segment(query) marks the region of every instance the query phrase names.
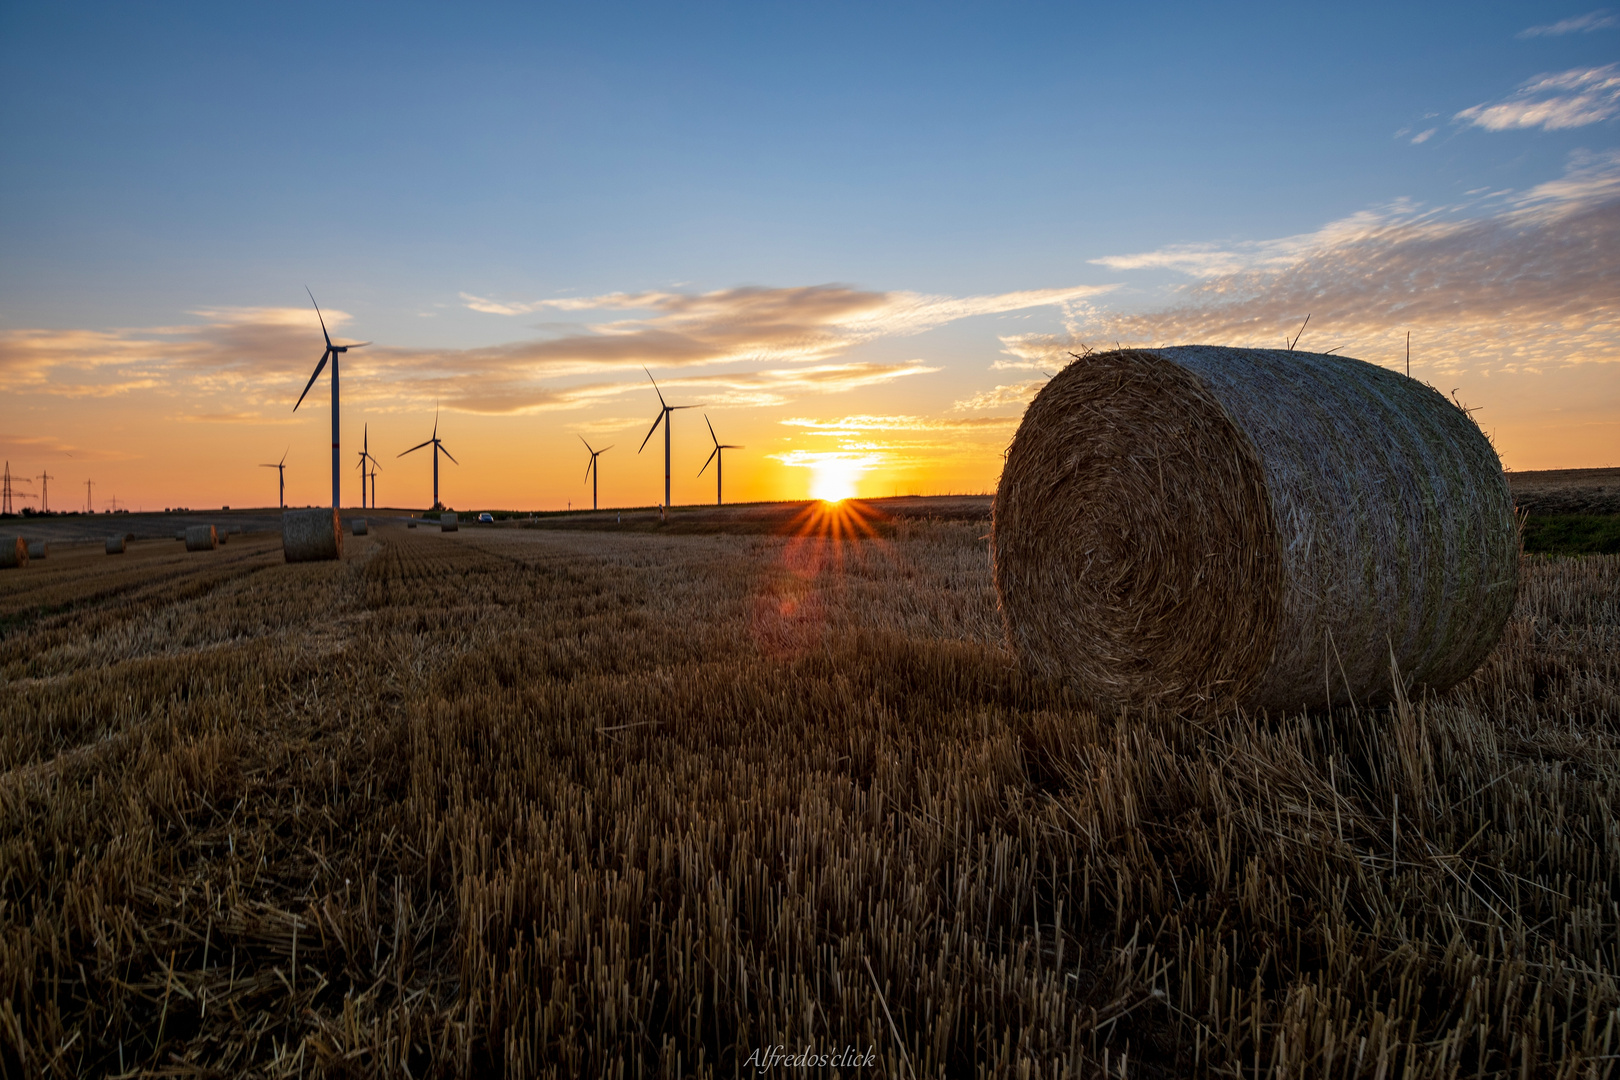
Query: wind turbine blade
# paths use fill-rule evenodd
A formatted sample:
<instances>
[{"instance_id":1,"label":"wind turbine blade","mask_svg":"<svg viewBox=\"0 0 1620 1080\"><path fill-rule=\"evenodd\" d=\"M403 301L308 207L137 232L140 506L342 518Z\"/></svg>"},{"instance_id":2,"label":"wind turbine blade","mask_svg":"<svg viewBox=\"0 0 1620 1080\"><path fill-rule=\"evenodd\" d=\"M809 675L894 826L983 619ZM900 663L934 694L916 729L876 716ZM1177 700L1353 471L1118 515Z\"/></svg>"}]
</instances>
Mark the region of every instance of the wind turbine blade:
<instances>
[{"instance_id":1,"label":"wind turbine blade","mask_svg":"<svg viewBox=\"0 0 1620 1080\"><path fill-rule=\"evenodd\" d=\"M439 448L452 462L459 465L459 463L440 442Z\"/></svg>"},{"instance_id":2,"label":"wind turbine blade","mask_svg":"<svg viewBox=\"0 0 1620 1080\"><path fill-rule=\"evenodd\" d=\"M718 448L721 449L742 449L746 447L739 445L723 445Z\"/></svg>"},{"instance_id":3,"label":"wind turbine blade","mask_svg":"<svg viewBox=\"0 0 1620 1080\"><path fill-rule=\"evenodd\" d=\"M423 448L432 444L434 440L430 439L395 456L398 457L402 457L407 454Z\"/></svg>"},{"instance_id":4,"label":"wind turbine blade","mask_svg":"<svg viewBox=\"0 0 1620 1080\"><path fill-rule=\"evenodd\" d=\"M433 430L433 438L437 440L437 424L439 416L439 407L436 402L435 422Z\"/></svg>"},{"instance_id":5,"label":"wind turbine blade","mask_svg":"<svg viewBox=\"0 0 1620 1080\"><path fill-rule=\"evenodd\" d=\"M654 386L655 390L659 397L661 405L667 409L667 405L661 395L661 390L657 387L656 380L651 376L650 371L644 365L644 370L648 375L650 380Z\"/></svg>"},{"instance_id":6,"label":"wind turbine blade","mask_svg":"<svg viewBox=\"0 0 1620 1080\"><path fill-rule=\"evenodd\" d=\"M584 440L582 435L575 434L579 437L584 445L585 445L588 451L594 455L596 452L590 446L589 441Z\"/></svg>"},{"instance_id":7,"label":"wind turbine blade","mask_svg":"<svg viewBox=\"0 0 1620 1080\"><path fill-rule=\"evenodd\" d=\"M312 293L306 284L306 291L310 296L312 303L315 307L323 330L323 337L325 338L329 351L332 345L328 332L324 325L324 319L317 304L314 300Z\"/></svg>"},{"instance_id":8,"label":"wind turbine blade","mask_svg":"<svg viewBox=\"0 0 1620 1080\"><path fill-rule=\"evenodd\" d=\"M656 430L660 423L666 422L667 412L661 411L638 450L638 455Z\"/></svg>"},{"instance_id":9,"label":"wind turbine blade","mask_svg":"<svg viewBox=\"0 0 1620 1080\"><path fill-rule=\"evenodd\" d=\"M286 456L290 453L290 444L289 447L284 450L284 455L280 462L284 464Z\"/></svg>"},{"instance_id":10,"label":"wind turbine blade","mask_svg":"<svg viewBox=\"0 0 1620 1080\"><path fill-rule=\"evenodd\" d=\"M610 446L604 447L602 450L594 452L598 455L604 453L613 448L612 444L608 445Z\"/></svg>"},{"instance_id":11,"label":"wind turbine blade","mask_svg":"<svg viewBox=\"0 0 1620 1080\"><path fill-rule=\"evenodd\" d=\"M706 460L703 467L697 475L702 476L708 465L720 451L720 449L717 445Z\"/></svg>"},{"instance_id":12,"label":"wind turbine blade","mask_svg":"<svg viewBox=\"0 0 1620 1080\"><path fill-rule=\"evenodd\" d=\"M329 350L323 354L309 381L295 404L293 411L296 411L298 407L324 369L328 359L333 353Z\"/></svg>"},{"instance_id":13,"label":"wind turbine blade","mask_svg":"<svg viewBox=\"0 0 1620 1080\"><path fill-rule=\"evenodd\" d=\"M705 414L704 418L710 432L712 441L718 446L718 440L714 433L711 423Z\"/></svg>"},{"instance_id":14,"label":"wind turbine blade","mask_svg":"<svg viewBox=\"0 0 1620 1080\"><path fill-rule=\"evenodd\" d=\"M673 406L667 407L671 410L694 408L704 406L696 405L684 405L682 406Z\"/></svg>"},{"instance_id":15,"label":"wind turbine blade","mask_svg":"<svg viewBox=\"0 0 1620 1080\"><path fill-rule=\"evenodd\" d=\"M351 349L369 346L369 345L374 343L370 341L348 344L341 347L344 351Z\"/></svg>"}]
</instances>

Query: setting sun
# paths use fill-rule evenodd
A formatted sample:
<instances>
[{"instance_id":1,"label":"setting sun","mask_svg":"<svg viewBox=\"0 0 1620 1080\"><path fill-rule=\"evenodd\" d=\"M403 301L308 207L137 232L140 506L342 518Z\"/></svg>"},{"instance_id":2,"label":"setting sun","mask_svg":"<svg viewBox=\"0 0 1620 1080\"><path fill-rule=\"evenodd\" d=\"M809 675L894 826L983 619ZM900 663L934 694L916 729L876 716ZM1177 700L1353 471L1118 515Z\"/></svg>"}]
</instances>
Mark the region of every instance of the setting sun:
<instances>
[{"instance_id":1,"label":"setting sun","mask_svg":"<svg viewBox=\"0 0 1620 1080\"><path fill-rule=\"evenodd\" d=\"M858 478L865 468L861 461L842 457L829 457L814 463L810 491L811 497L828 502L836 502L854 495Z\"/></svg>"}]
</instances>

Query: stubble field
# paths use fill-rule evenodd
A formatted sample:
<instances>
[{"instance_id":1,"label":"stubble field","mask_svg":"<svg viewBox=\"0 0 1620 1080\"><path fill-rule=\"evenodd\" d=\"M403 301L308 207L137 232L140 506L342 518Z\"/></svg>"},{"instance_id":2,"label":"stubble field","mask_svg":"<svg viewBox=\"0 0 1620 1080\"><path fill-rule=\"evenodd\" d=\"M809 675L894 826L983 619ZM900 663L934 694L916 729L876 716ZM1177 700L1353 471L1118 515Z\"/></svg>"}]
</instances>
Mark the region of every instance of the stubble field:
<instances>
[{"instance_id":1,"label":"stubble field","mask_svg":"<svg viewBox=\"0 0 1620 1080\"><path fill-rule=\"evenodd\" d=\"M186 555L173 541L137 541L122 558L70 545L0 580L0 1056L5 1075L751 1076L754 1051L874 1052L871 1068L774 1069L772 1075L1011 1076L1612 1076L1620 1049L1620 556L1531 560L1505 642L1473 680L1441 698L1306 717L1224 717L1200 729L1161 715L1095 716L1019 674L1003 648L980 520L859 521L856 507L834 516L808 508L787 532L683 533L376 528L338 563L284 565L277 536L246 534L218 551Z\"/></svg>"}]
</instances>

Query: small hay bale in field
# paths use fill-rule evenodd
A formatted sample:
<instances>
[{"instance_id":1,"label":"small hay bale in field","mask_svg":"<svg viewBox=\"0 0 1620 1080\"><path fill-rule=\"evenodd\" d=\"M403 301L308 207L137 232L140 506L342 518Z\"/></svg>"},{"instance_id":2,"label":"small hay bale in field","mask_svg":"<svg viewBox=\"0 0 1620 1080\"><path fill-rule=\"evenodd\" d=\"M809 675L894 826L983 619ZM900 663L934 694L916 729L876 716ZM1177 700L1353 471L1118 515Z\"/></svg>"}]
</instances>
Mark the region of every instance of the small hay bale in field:
<instances>
[{"instance_id":1,"label":"small hay bale in field","mask_svg":"<svg viewBox=\"0 0 1620 1080\"><path fill-rule=\"evenodd\" d=\"M0 568L24 567L28 564L29 556L28 544L25 539L19 536L0 537Z\"/></svg>"},{"instance_id":2,"label":"small hay bale in field","mask_svg":"<svg viewBox=\"0 0 1620 1080\"><path fill-rule=\"evenodd\" d=\"M367 520L363 519L353 519L352 524L352 530L354 535L359 536L364 536L368 535L368 525Z\"/></svg>"},{"instance_id":3,"label":"small hay bale in field","mask_svg":"<svg viewBox=\"0 0 1620 1080\"><path fill-rule=\"evenodd\" d=\"M342 558L343 534L337 510L330 508L286 511L283 516L283 544L285 561L292 562L329 560Z\"/></svg>"},{"instance_id":4,"label":"small hay bale in field","mask_svg":"<svg viewBox=\"0 0 1620 1080\"><path fill-rule=\"evenodd\" d=\"M48 556L49 546L47 542L43 541L32 541L27 543L27 553L30 561L45 560Z\"/></svg>"},{"instance_id":5,"label":"small hay bale in field","mask_svg":"<svg viewBox=\"0 0 1620 1080\"><path fill-rule=\"evenodd\" d=\"M459 519L457 513L449 512L451 513L441 513L439 519L442 532L450 532L459 531Z\"/></svg>"},{"instance_id":6,"label":"small hay bale in field","mask_svg":"<svg viewBox=\"0 0 1620 1080\"><path fill-rule=\"evenodd\" d=\"M185 531L185 538L186 548L188 552L212 550L217 546L217 536L213 525L198 525L188 527Z\"/></svg>"},{"instance_id":7,"label":"small hay bale in field","mask_svg":"<svg viewBox=\"0 0 1620 1080\"><path fill-rule=\"evenodd\" d=\"M1350 358L1288 351L1191 346L1088 354L1052 378L1030 404L1007 456L994 505L991 545L994 575L1010 643L1024 664L1045 675L1065 679L1097 705L1154 704L1181 711L1206 706L1285 710L1387 700L1393 692L1392 659L1407 684L1443 690L1471 674L1500 637L1517 593L1519 541L1509 488L1494 449L1468 415L1436 390L1392 371Z\"/></svg>"},{"instance_id":8,"label":"small hay bale in field","mask_svg":"<svg viewBox=\"0 0 1620 1080\"><path fill-rule=\"evenodd\" d=\"M186 541L186 528L182 528L177 530L174 537L176 541Z\"/></svg>"},{"instance_id":9,"label":"small hay bale in field","mask_svg":"<svg viewBox=\"0 0 1620 1080\"><path fill-rule=\"evenodd\" d=\"M115 554L124 554L126 551L126 541L124 536L120 534L107 537L105 544L105 553L110 555Z\"/></svg>"},{"instance_id":10,"label":"small hay bale in field","mask_svg":"<svg viewBox=\"0 0 1620 1080\"><path fill-rule=\"evenodd\" d=\"M417 528L417 522L414 518L408 521L407 526L408 529L413 529Z\"/></svg>"}]
</instances>

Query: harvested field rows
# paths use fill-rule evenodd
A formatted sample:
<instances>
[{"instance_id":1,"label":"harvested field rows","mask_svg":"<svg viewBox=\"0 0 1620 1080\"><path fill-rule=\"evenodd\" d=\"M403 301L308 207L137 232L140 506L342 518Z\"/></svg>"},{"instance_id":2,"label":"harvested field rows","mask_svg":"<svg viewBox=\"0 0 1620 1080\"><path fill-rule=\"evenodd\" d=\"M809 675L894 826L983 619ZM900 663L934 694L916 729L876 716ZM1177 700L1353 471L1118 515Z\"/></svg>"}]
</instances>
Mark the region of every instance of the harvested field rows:
<instances>
[{"instance_id":1,"label":"harvested field rows","mask_svg":"<svg viewBox=\"0 0 1620 1080\"><path fill-rule=\"evenodd\" d=\"M376 528L335 563L284 565L276 539L249 535L204 554L140 540L120 559L64 544L39 566L0 575L0 1061L7 1075L739 1075L756 1048L874 1048L880 1075L1610 1076L1620 1052L1620 823L1620 556L1533 561L1505 642L1476 676L1443 698L1284 720L1230 717L1201 732L1156 715L1096 716L1015 671L1002 645L980 522L899 521L872 538L617 534Z\"/></svg>"}]
</instances>

